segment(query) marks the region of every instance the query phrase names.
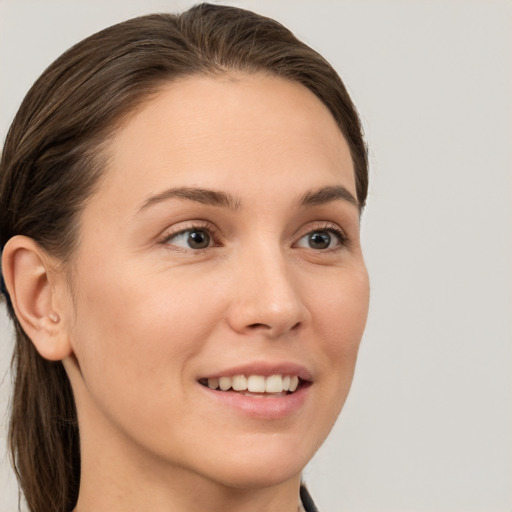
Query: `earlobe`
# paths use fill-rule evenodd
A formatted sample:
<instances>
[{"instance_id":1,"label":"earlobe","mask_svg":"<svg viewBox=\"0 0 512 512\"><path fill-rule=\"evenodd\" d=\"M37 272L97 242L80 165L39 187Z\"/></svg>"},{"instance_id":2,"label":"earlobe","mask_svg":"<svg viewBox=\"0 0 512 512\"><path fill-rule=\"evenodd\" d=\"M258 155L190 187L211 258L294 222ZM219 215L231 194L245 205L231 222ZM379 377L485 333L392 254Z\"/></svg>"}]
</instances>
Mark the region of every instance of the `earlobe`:
<instances>
[{"instance_id":1,"label":"earlobe","mask_svg":"<svg viewBox=\"0 0 512 512\"><path fill-rule=\"evenodd\" d=\"M68 334L62 321L62 315L58 310L58 305L55 299L55 285L52 278L55 272L51 257L31 238L19 235L10 239L5 246L2 255L2 271L15 313L23 329L30 339L41 356L49 360L61 360L69 356L72 352Z\"/></svg>"}]
</instances>

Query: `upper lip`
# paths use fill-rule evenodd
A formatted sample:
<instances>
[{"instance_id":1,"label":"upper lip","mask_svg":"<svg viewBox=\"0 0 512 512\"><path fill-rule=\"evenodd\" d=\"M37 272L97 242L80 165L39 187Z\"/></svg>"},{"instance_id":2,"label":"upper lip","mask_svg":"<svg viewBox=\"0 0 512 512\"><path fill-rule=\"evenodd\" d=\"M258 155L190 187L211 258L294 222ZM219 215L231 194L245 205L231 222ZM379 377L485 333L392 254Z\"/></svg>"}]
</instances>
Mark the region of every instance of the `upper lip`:
<instances>
[{"instance_id":1,"label":"upper lip","mask_svg":"<svg viewBox=\"0 0 512 512\"><path fill-rule=\"evenodd\" d=\"M310 371L300 364L289 362L254 362L251 363L235 366L215 371L206 375L203 375L199 378L204 379L226 377L232 377L236 375L258 375L266 377L273 375L293 376L295 375L304 381L313 381Z\"/></svg>"}]
</instances>

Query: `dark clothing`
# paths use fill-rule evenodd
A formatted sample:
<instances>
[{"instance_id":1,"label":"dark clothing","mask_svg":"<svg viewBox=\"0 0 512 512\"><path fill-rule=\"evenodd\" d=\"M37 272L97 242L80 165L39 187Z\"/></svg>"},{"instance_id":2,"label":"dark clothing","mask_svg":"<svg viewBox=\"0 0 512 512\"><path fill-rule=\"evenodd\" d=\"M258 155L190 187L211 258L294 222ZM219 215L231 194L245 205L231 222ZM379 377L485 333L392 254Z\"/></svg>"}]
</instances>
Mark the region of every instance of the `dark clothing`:
<instances>
[{"instance_id":1,"label":"dark clothing","mask_svg":"<svg viewBox=\"0 0 512 512\"><path fill-rule=\"evenodd\" d=\"M306 487L302 484L300 488L300 497L304 508L306 512L318 512L318 510L315 505Z\"/></svg>"}]
</instances>

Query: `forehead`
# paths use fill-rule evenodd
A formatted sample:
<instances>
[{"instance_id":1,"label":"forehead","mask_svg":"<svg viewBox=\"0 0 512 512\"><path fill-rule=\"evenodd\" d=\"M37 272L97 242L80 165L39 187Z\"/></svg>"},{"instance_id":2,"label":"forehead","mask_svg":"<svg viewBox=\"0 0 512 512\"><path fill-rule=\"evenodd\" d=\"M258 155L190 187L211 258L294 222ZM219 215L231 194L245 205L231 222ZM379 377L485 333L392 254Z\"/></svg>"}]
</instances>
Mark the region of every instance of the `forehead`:
<instances>
[{"instance_id":1,"label":"forehead","mask_svg":"<svg viewBox=\"0 0 512 512\"><path fill-rule=\"evenodd\" d=\"M170 185L217 187L224 183L235 189L257 191L263 179L268 183L273 180L282 187L284 182L303 187L343 182L344 186L355 194L355 184L353 166L348 146L329 110L314 94L302 85L277 77L260 74L233 74L220 77L194 76L180 79L169 84L132 114L116 132L108 147L109 161L104 190L115 183L116 195L128 199L135 194L152 193Z\"/></svg>"}]
</instances>

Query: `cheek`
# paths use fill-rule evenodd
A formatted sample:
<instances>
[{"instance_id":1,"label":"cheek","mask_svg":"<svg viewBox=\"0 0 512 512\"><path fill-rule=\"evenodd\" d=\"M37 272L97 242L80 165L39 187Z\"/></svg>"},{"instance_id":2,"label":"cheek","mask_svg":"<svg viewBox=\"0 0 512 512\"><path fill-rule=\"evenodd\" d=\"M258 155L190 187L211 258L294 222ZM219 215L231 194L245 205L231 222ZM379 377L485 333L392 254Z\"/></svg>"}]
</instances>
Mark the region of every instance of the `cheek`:
<instances>
[{"instance_id":1,"label":"cheek","mask_svg":"<svg viewBox=\"0 0 512 512\"><path fill-rule=\"evenodd\" d=\"M200 352L220 314L217 309L220 302L209 294L190 285L190 279L174 274L169 283L164 276L142 274L131 264L125 273L118 267L116 271L90 273L77 298L75 328L72 334L75 352L83 377L90 391L100 397L109 389L113 398L115 394L133 401L140 400L143 404L148 396L163 396L157 391L181 384L186 375L187 362ZM131 394L126 395L127 388Z\"/></svg>"},{"instance_id":2,"label":"cheek","mask_svg":"<svg viewBox=\"0 0 512 512\"><path fill-rule=\"evenodd\" d=\"M92 274L77 299L74 339L80 372L78 386L83 422L102 426L123 433L125 439L136 439L155 453L161 450L179 453L180 445L171 439L183 439L183 430L175 419L180 416L185 424L188 417L195 417L193 409L194 398L190 393L190 382L196 356L201 354L220 317L218 297L190 285L190 278L182 278L174 272L172 281L164 277L145 274L143 279L131 278L126 273L124 280L119 272L106 275ZM194 424L189 423L186 430L192 431Z\"/></svg>"},{"instance_id":3,"label":"cheek","mask_svg":"<svg viewBox=\"0 0 512 512\"><path fill-rule=\"evenodd\" d=\"M337 391L336 395L343 400L351 384L359 347L367 319L369 299L369 282L365 266L359 266L346 271L337 280L331 279L323 294L317 292L312 296L315 304L315 309L313 313L313 322L317 331L319 342L322 347L322 366L325 370L324 374L329 375L330 383Z\"/></svg>"},{"instance_id":4,"label":"cheek","mask_svg":"<svg viewBox=\"0 0 512 512\"><path fill-rule=\"evenodd\" d=\"M368 312L369 300L369 284L368 275L365 267L361 265L354 268L345 269L337 279L330 279L322 291L318 287L314 294L315 310L313 316L318 319L319 328L323 331L324 339L329 342L333 349L348 350L357 349L365 327Z\"/></svg>"}]
</instances>

